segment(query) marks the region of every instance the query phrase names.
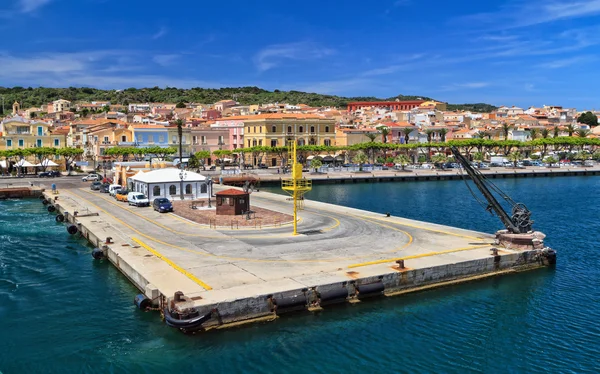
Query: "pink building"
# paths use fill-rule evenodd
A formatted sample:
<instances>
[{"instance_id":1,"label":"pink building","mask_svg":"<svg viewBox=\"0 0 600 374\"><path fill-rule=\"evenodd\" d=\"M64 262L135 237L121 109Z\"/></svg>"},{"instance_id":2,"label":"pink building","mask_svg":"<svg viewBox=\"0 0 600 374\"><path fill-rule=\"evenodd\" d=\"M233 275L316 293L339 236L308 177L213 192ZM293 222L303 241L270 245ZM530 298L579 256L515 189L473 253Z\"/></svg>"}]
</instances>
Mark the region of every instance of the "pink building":
<instances>
[{"instance_id":1,"label":"pink building","mask_svg":"<svg viewBox=\"0 0 600 374\"><path fill-rule=\"evenodd\" d=\"M218 119L215 123L211 125L211 128L227 130L229 131L229 142L230 150L244 147L244 122L241 120L227 120L227 117L222 119Z\"/></svg>"}]
</instances>

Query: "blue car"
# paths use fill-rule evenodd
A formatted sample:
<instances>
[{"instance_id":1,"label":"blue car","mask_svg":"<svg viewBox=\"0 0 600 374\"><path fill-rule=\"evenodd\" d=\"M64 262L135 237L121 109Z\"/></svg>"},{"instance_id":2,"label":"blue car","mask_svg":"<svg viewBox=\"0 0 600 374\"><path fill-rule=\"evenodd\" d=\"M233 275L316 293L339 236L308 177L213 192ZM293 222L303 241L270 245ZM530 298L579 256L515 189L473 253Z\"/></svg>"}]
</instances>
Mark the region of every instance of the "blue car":
<instances>
[{"instance_id":1,"label":"blue car","mask_svg":"<svg viewBox=\"0 0 600 374\"><path fill-rule=\"evenodd\" d=\"M153 201L153 209L161 213L166 212L173 212L173 206L171 202L168 199L164 198L158 198Z\"/></svg>"}]
</instances>

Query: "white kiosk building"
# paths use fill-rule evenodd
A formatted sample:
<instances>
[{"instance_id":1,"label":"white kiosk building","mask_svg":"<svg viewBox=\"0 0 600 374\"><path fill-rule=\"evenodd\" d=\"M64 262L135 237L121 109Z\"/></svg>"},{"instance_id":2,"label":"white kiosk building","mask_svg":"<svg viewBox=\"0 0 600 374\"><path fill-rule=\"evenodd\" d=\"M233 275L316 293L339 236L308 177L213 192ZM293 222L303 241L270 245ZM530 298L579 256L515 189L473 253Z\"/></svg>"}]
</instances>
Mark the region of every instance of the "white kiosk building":
<instances>
[{"instance_id":1,"label":"white kiosk building","mask_svg":"<svg viewBox=\"0 0 600 374\"><path fill-rule=\"evenodd\" d=\"M180 198L180 188L183 175L183 192L185 199L196 199L209 197L208 181L206 177L194 172L188 171L184 171L182 176L180 169L170 168L166 168L145 172L141 171L129 178L130 183L130 187L133 191L140 192L147 196L151 203L156 198L163 197L169 199L176 200Z\"/></svg>"}]
</instances>

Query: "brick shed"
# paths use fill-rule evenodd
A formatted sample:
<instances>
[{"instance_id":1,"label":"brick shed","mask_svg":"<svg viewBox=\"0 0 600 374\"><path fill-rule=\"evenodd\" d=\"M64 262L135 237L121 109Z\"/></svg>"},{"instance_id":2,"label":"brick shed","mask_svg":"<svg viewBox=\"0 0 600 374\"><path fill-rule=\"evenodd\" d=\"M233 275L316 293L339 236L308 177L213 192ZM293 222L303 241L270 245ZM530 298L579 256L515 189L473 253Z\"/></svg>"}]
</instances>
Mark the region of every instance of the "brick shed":
<instances>
[{"instance_id":1,"label":"brick shed","mask_svg":"<svg viewBox=\"0 0 600 374\"><path fill-rule=\"evenodd\" d=\"M234 189L228 189L216 193L216 203L217 201L216 214L219 215L240 215L250 210L249 193Z\"/></svg>"}]
</instances>

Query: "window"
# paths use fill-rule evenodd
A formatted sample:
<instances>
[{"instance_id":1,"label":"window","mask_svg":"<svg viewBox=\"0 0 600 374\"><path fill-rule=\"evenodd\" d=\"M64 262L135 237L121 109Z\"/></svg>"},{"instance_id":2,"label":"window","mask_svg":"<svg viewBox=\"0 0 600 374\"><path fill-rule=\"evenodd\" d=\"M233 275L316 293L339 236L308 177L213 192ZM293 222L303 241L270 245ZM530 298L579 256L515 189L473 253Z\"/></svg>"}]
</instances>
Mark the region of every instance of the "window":
<instances>
[{"instance_id":1,"label":"window","mask_svg":"<svg viewBox=\"0 0 600 374\"><path fill-rule=\"evenodd\" d=\"M276 131L276 126L272 126L272 132L275 133Z\"/></svg>"},{"instance_id":2,"label":"window","mask_svg":"<svg viewBox=\"0 0 600 374\"><path fill-rule=\"evenodd\" d=\"M198 140L197 136L192 136L192 141L194 145L198 144Z\"/></svg>"},{"instance_id":3,"label":"window","mask_svg":"<svg viewBox=\"0 0 600 374\"><path fill-rule=\"evenodd\" d=\"M38 147L42 147L42 139L37 139L36 142L36 146Z\"/></svg>"},{"instance_id":4,"label":"window","mask_svg":"<svg viewBox=\"0 0 600 374\"><path fill-rule=\"evenodd\" d=\"M225 144L224 142L224 138L223 136L219 136L218 139L218 143L219 145L223 145Z\"/></svg>"},{"instance_id":5,"label":"window","mask_svg":"<svg viewBox=\"0 0 600 374\"><path fill-rule=\"evenodd\" d=\"M141 134L139 135L137 135L137 141L141 143L142 141L143 143L143 138Z\"/></svg>"},{"instance_id":6,"label":"window","mask_svg":"<svg viewBox=\"0 0 600 374\"><path fill-rule=\"evenodd\" d=\"M169 194L172 195L176 195L177 193L177 189L175 185L170 185L169 190Z\"/></svg>"},{"instance_id":7,"label":"window","mask_svg":"<svg viewBox=\"0 0 600 374\"><path fill-rule=\"evenodd\" d=\"M39 136L43 136L43 128L42 126L38 126L37 131L37 135Z\"/></svg>"},{"instance_id":8,"label":"window","mask_svg":"<svg viewBox=\"0 0 600 374\"><path fill-rule=\"evenodd\" d=\"M60 145L60 139L55 138L54 141L54 145L55 147L59 147Z\"/></svg>"},{"instance_id":9,"label":"window","mask_svg":"<svg viewBox=\"0 0 600 374\"><path fill-rule=\"evenodd\" d=\"M221 198L217 198L217 205L220 205L218 206L222 205L224 198L220 197Z\"/></svg>"},{"instance_id":10,"label":"window","mask_svg":"<svg viewBox=\"0 0 600 374\"><path fill-rule=\"evenodd\" d=\"M302 133L304 129L303 130L303 126L299 126L299 128L298 132Z\"/></svg>"},{"instance_id":11,"label":"window","mask_svg":"<svg viewBox=\"0 0 600 374\"><path fill-rule=\"evenodd\" d=\"M331 140L327 139L324 140L324 145L327 146L331 146Z\"/></svg>"},{"instance_id":12,"label":"window","mask_svg":"<svg viewBox=\"0 0 600 374\"><path fill-rule=\"evenodd\" d=\"M277 147L277 141L276 139L272 139L271 142L271 147Z\"/></svg>"},{"instance_id":13,"label":"window","mask_svg":"<svg viewBox=\"0 0 600 374\"><path fill-rule=\"evenodd\" d=\"M182 135L182 144L186 144L187 143L186 138L186 136L184 135Z\"/></svg>"},{"instance_id":14,"label":"window","mask_svg":"<svg viewBox=\"0 0 600 374\"><path fill-rule=\"evenodd\" d=\"M248 139L248 147L251 147L251 141L252 140Z\"/></svg>"},{"instance_id":15,"label":"window","mask_svg":"<svg viewBox=\"0 0 600 374\"><path fill-rule=\"evenodd\" d=\"M160 186L154 186L153 189L153 196L159 196L161 195L161 191Z\"/></svg>"},{"instance_id":16,"label":"window","mask_svg":"<svg viewBox=\"0 0 600 374\"><path fill-rule=\"evenodd\" d=\"M7 147L12 147L12 141L11 139L7 139Z\"/></svg>"},{"instance_id":17,"label":"window","mask_svg":"<svg viewBox=\"0 0 600 374\"><path fill-rule=\"evenodd\" d=\"M104 136L103 142L104 144L108 144L109 142L109 138L108 136Z\"/></svg>"},{"instance_id":18,"label":"window","mask_svg":"<svg viewBox=\"0 0 600 374\"><path fill-rule=\"evenodd\" d=\"M253 132L256 133L256 126L253 127Z\"/></svg>"},{"instance_id":19,"label":"window","mask_svg":"<svg viewBox=\"0 0 600 374\"><path fill-rule=\"evenodd\" d=\"M127 142L127 138L126 135L122 135L121 140L123 142Z\"/></svg>"},{"instance_id":20,"label":"window","mask_svg":"<svg viewBox=\"0 0 600 374\"><path fill-rule=\"evenodd\" d=\"M207 143L206 136L201 136L201 144L206 145Z\"/></svg>"},{"instance_id":21,"label":"window","mask_svg":"<svg viewBox=\"0 0 600 374\"><path fill-rule=\"evenodd\" d=\"M207 193L207 184L201 184L201 193L203 194Z\"/></svg>"},{"instance_id":22,"label":"window","mask_svg":"<svg viewBox=\"0 0 600 374\"><path fill-rule=\"evenodd\" d=\"M192 186L191 184L187 184L185 188L185 193L188 194L192 194Z\"/></svg>"},{"instance_id":23,"label":"window","mask_svg":"<svg viewBox=\"0 0 600 374\"><path fill-rule=\"evenodd\" d=\"M177 143L177 137L178 136L174 135L172 137L172 143Z\"/></svg>"},{"instance_id":24,"label":"window","mask_svg":"<svg viewBox=\"0 0 600 374\"><path fill-rule=\"evenodd\" d=\"M234 200L236 199L232 198L227 199L229 200L229 204L230 206L234 206Z\"/></svg>"},{"instance_id":25,"label":"window","mask_svg":"<svg viewBox=\"0 0 600 374\"><path fill-rule=\"evenodd\" d=\"M163 143L164 141L164 137L163 135L159 135L159 136L158 138L160 143Z\"/></svg>"},{"instance_id":26,"label":"window","mask_svg":"<svg viewBox=\"0 0 600 374\"><path fill-rule=\"evenodd\" d=\"M148 141L149 143L153 143L154 142L153 135L148 135Z\"/></svg>"},{"instance_id":27,"label":"window","mask_svg":"<svg viewBox=\"0 0 600 374\"><path fill-rule=\"evenodd\" d=\"M316 127L312 126L310 128L310 133L315 133L315 128Z\"/></svg>"},{"instance_id":28,"label":"window","mask_svg":"<svg viewBox=\"0 0 600 374\"><path fill-rule=\"evenodd\" d=\"M262 143L262 139L260 139L258 143L259 147L260 146L264 145Z\"/></svg>"},{"instance_id":29,"label":"window","mask_svg":"<svg viewBox=\"0 0 600 374\"><path fill-rule=\"evenodd\" d=\"M257 141L255 138L252 142L253 147L254 146L257 146Z\"/></svg>"},{"instance_id":30,"label":"window","mask_svg":"<svg viewBox=\"0 0 600 374\"><path fill-rule=\"evenodd\" d=\"M292 133L292 126L288 126L287 128L287 132L290 133Z\"/></svg>"},{"instance_id":31,"label":"window","mask_svg":"<svg viewBox=\"0 0 600 374\"><path fill-rule=\"evenodd\" d=\"M19 139L18 141L18 145L19 147L23 147L24 145L24 141L23 139Z\"/></svg>"},{"instance_id":32,"label":"window","mask_svg":"<svg viewBox=\"0 0 600 374\"><path fill-rule=\"evenodd\" d=\"M325 126L325 132L328 133L329 131L329 126Z\"/></svg>"}]
</instances>

